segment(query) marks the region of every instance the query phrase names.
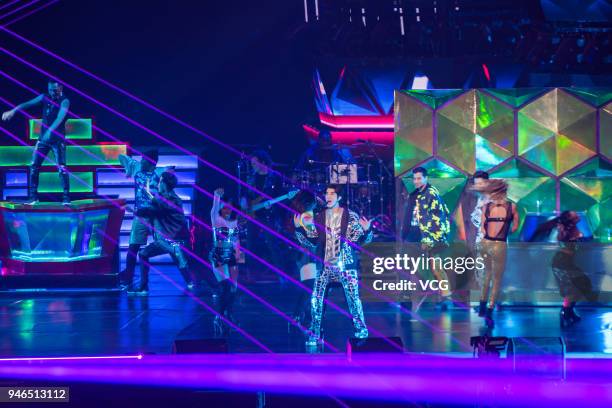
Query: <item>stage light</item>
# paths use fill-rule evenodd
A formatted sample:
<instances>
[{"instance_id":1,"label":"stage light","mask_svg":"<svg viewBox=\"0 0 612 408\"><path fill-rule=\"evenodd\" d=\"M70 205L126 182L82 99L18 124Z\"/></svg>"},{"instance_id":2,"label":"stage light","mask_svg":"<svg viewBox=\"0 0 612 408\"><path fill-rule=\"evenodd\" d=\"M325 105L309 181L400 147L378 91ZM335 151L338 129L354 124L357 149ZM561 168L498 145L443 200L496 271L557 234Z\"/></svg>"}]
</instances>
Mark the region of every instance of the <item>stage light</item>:
<instances>
[{"instance_id":1,"label":"stage light","mask_svg":"<svg viewBox=\"0 0 612 408\"><path fill-rule=\"evenodd\" d=\"M424 90L429 89L429 78L425 75L420 74L416 74L413 79L412 86L411 84L411 89Z\"/></svg>"},{"instance_id":2,"label":"stage light","mask_svg":"<svg viewBox=\"0 0 612 408\"><path fill-rule=\"evenodd\" d=\"M473 348L473 354L475 358L493 357L498 358L506 356L509 342L509 337L491 337L484 335L486 336L474 336L470 338L470 344Z\"/></svg>"},{"instance_id":3,"label":"stage light","mask_svg":"<svg viewBox=\"0 0 612 408\"><path fill-rule=\"evenodd\" d=\"M486 64L482 64L483 71L487 80L487 81L491 81L490 73L487 65Z\"/></svg>"}]
</instances>

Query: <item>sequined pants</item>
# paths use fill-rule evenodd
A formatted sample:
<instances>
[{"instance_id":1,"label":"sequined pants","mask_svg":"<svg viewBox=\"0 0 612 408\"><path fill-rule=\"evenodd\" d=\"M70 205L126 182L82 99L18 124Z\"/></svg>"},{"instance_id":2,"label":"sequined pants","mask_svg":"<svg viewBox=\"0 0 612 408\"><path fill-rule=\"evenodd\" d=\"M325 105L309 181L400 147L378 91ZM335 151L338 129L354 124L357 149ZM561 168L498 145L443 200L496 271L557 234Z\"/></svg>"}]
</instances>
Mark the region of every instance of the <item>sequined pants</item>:
<instances>
[{"instance_id":1,"label":"sequined pants","mask_svg":"<svg viewBox=\"0 0 612 408\"><path fill-rule=\"evenodd\" d=\"M325 267L319 271L318 270L311 299L311 310L312 318L310 330L314 336L320 337L322 321L324 309L324 299L329 283L335 281L339 281L343 287L348 307L354 324L355 332L363 334L367 333L362 303L359 296L358 277L358 273L356 269L342 270L331 267Z\"/></svg>"},{"instance_id":2,"label":"sequined pants","mask_svg":"<svg viewBox=\"0 0 612 408\"><path fill-rule=\"evenodd\" d=\"M484 258L485 270L485 274L481 292L481 296L480 300L488 303L488 308L494 308L499 294L506 265L507 243L504 241L495 241L484 239L481 242L482 253L481 253Z\"/></svg>"}]
</instances>

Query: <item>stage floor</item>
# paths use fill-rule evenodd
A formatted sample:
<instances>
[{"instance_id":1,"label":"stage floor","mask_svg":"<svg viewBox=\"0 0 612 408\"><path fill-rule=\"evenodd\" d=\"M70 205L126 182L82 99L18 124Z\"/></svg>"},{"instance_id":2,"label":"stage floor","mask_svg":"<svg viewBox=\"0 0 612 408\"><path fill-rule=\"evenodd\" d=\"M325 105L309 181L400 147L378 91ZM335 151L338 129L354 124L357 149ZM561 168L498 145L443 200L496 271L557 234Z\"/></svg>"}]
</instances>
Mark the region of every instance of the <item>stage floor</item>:
<instances>
[{"instance_id":1,"label":"stage floor","mask_svg":"<svg viewBox=\"0 0 612 408\"><path fill-rule=\"evenodd\" d=\"M0 298L0 355L4 357L21 356L98 355L150 353L164 354L170 353L173 340L213 337L211 312L155 273L152 278L149 297L129 297L124 293L3 294ZM445 312L423 307L417 314L409 315L390 305L379 303L365 303L366 319L371 335L400 336L408 352L470 354L471 350L469 343L470 337L487 333L482 320L472 310L454 309ZM575 356L592 356L612 357L612 308L578 308L584 320L569 329L561 329L559 323L559 309L555 307L509 307L496 311L496 326L489 334L496 336L563 336L567 345L567 351ZM268 348L277 353L305 353L303 335L296 329L288 330L287 321L248 295L240 292L234 313L240 327ZM297 291L289 285L284 290L276 283L252 285L248 288L286 314L292 314ZM324 324L325 340L340 351L344 351L347 336L351 335L351 321L329 307ZM237 353L263 352L262 348L234 330L229 337L230 352ZM346 309L343 292L339 288L332 291L331 300ZM160 270L179 283L181 278L175 268L162 266ZM203 302L211 305L211 296L209 292L200 296Z\"/></svg>"}]
</instances>

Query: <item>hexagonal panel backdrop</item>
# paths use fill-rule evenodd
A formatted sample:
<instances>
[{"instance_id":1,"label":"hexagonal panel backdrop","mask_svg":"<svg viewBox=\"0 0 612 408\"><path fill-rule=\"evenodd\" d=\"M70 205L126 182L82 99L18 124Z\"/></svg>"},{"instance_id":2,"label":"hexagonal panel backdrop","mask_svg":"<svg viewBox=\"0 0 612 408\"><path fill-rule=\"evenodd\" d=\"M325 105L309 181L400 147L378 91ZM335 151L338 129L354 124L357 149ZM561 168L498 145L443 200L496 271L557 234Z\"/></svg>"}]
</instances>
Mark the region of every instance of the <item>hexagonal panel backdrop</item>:
<instances>
[{"instance_id":1,"label":"hexagonal panel backdrop","mask_svg":"<svg viewBox=\"0 0 612 408\"><path fill-rule=\"evenodd\" d=\"M433 111L425 105L417 100L402 92L396 92L395 101L395 142L394 167L396 175L402 174L410 169L420 162L432 156L433 152Z\"/></svg>"},{"instance_id":2,"label":"hexagonal panel backdrop","mask_svg":"<svg viewBox=\"0 0 612 408\"><path fill-rule=\"evenodd\" d=\"M604 241L612 241L612 164L602 159L596 158L574 170L561 179L560 189L561 203L561 211L568 210L585 211L589 219L589 223L596 239Z\"/></svg>"},{"instance_id":3,"label":"hexagonal panel backdrop","mask_svg":"<svg viewBox=\"0 0 612 408\"><path fill-rule=\"evenodd\" d=\"M527 88L523 89L442 90L406 91L396 92L396 140L395 163L399 195L413 189L408 172L421 161L431 172L431 180L440 190L454 218L456 228L457 204L466 181L466 175L473 174L475 170L489 170L491 176L507 179L510 185L509 198L517 203L523 219L527 212L550 213L567 209L586 211L597 240L606 242L612 240L611 162L612 158L612 89L594 88Z\"/></svg>"},{"instance_id":4,"label":"hexagonal panel backdrop","mask_svg":"<svg viewBox=\"0 0 612 408\"><path fill-rule=\"evenodd\" d=\"M530 162L551 173L559 176L596 154L596 109L572 95L560 89L554 89L528 104L519 111L518 118L518 154Z\"/></svg>"},{"instance_id":5,"label":"hexagonal panel backdrop","mask_svg":"<svg viewBox=\"0 0 612 408\"><path fill-rule=\"evenodd\" d=\"M472 90L461 95L447 104L436 112L438 155L467 173L474 173L477 169L488 170L512 156L514 152L514 114L512 109L491 96L478 90Z\"/></svg>"}]
</instances>

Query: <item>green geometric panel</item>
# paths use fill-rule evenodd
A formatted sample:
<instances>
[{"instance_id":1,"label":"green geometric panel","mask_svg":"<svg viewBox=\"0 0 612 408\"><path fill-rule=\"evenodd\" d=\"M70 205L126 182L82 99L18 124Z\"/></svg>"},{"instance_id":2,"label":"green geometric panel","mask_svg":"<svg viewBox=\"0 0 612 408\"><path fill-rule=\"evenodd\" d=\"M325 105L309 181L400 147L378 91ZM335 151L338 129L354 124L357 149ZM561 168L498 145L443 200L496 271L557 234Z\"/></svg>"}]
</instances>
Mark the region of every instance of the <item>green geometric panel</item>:
<instances>
[{"instance_id":1,"label":"green geometric panel","mask_svg":"<svg viewBox=\"0 0 612 408\"><path fill-rule=\"evenodd\" d=\"M612 102L600 109L600 132L599 130L600 138L600 153L605 156L612 161Z\"/></svg>"},{"instance_id":2,"label":"green geometric panel","mask_svg":"<svg viewBox=\"0 0 612 408\"><path fill-rule=\"evenodd\" d=\"M89 146L67 146L67 166L99 166L120 165L118 158L119 154L126 154L127 149L127 145L93 145ZM0 167L25 166L30 166L33 153L33 146L0 146ZM54 156L50 153L51 162L48 158L43 162L43 166L55 166L54 161Z\"/></svg>"},{"instance_id":3,"label":"green geometric panel","mask_svg":"<svg viewBox=\"0 0 612 408\"><path fill-rule=\"evenodd\" d=\"M402 174L411 168L416 164L430 157L433 152L433 134L432 111L414 99L401 92L395 92L395 141L394 168L396 176Z\"/></svg>"},{"instance_id":4,"label":"green geometric panel","mask_svg":"<svg viewBox=\"0 0 612 408\"><path fill-rule=\"evenodd\" d=\"M442 116L475 134L477 130L476 118L477 116L476 110L478 109L478 95L476 90L471 90L458 97L436 112L438 116Z\"/></svg>"},{"instance_id":5,"label":"green geometric panel","mask_svg":"<svg viewBox=\"0 0 612 408\"><path fill-rule=\"evenodd\" d=\"M581 88L579 87L575 88L563 88L563 90L574 95L578 96L587 101L594 106L597 107L608 102L612 100L612 88Z\"/></svg>"},{"instance_id":6,"label":"green geometric panel","mask_svg":"<svg viewBox=\"0 0 612 408\"><path fill-rule=\"evenodd\" d=\"M508 158L511 157L512 153L502 147L498 144L492 142L490 138L487 139L486 132L484 136L476 135L475 142L476 169L481 170L487 170L499 164ZM513 145L513 141L511 145Z\"/></svg>"},{"instance_id":7,"label":"green geometric panel","mask_svg":"<svg viewBox=\"0 0 612 408\"><path fill-rule=\"evenodd\" d=\"M487 94L477 90L470 90L450 102L442 109L436 112L437 125L438 155L465 171L472 174L477 169L487 170L497 165L514 154L514 115L512 109Z\"/></svg>"},{"instance_id":8,"label":"green geometric panel","mask_svg":"<svg viewBox=\"0 0 612 408\"><path fill-rule=\"evenodd\" d=\"M544 141L541 142L531 148L523 154L521 156L527 160L535 164L552 173L555 173L556 165L556 140L553 134L553 136ZM520 137L519 139L519 147L520 145Z\"/></svg>"},{"instance_id":9,"label":"green geometric panel","mask_svg":"<svg viewBox=\"0 0 612 408\"><path fill-rule=\"evenodd\" d=\"M520 112L518 113L518 154L523 155L532 149L536 148L540 144L545 142L555 137L555 131L550 129Z\"/></svg>"},{"instance_id":10,"label":"green geometric panel","mask_svg":"<svg viewBox=\"0 0 612 408\"><path fill-rule=\"evenodd\" d=\"M549 131L556 132L558 127L557 112L557 89L553 89L525 106L519 111L519 125L520 127L522 117L529 118L531 119ZM523 149L519 146L519 152Z\"/></svg>"},{"instance_id":11,"label":"green geometric panel","mask_svg":"<svg viewBox=\"0 0 612 408\"><path fill-rule=\"evenodd\" d=\"M432 159L426 163L421 166L427 169L428 177L433 178L464 178L465 176L462 172L440 160L436 159Z\"/></svg>"},{"instance_id":12,"label":"green geometric panel","mask_svg":"<svg viewBox=\"0 0 612 408\"><path fill-rule=\"evenodd\" d=\"M595 159L572 171L561 180L560 192L561 196L561 210L567 210L586 211L595 239L602 241L607 241L612 227L612 165L604 160L600 159Z\"/></svg>"},{"instance_id":13,"label":"green geometric panel","mask_svg":"<svg viewBox=\"0 0 612 408\"><path fill-rule=\"evenodd\" d=\"M554 89L523 107L518 113L518 152L522 157L556 175L561 175L596 154L596 112L594 108L570 94L560 89Z\"/></svg>"},{"instance_id":14,"label":"green geometric panel","mask_svg":"<svg viewBox=\"0 0 612 408\"><path fill-rule=\"evenodd\" d=\"M92 119L67 119L65 123L65 139L84 140L88 140L92 139ZM30 139L35 140L39 138L41 126L41 119L29 119L29 135Z\"/></svg>"},{"instance_id":15,"label":"green geometric panel","mask_svg":"<svg viewBox=\"0 0 612 408\"><path fill-rule=\"evenodd\" d=\"M514 159L505 164L490 174L495 176L495 178L515 178L532 177L538 178L544 176L541 172L528 165L520 160Z\"/></svg>"},{"instance_id":16,"label":"green geometric panel","mask_svg":"<svg viewBox=\"0 0 612 408\"><path fill-rule=\"evenodd\" d=\"M476 142L474 133L469 129L467 129L443 116L439 115L437 111L438 149L437 154L459 168L471 174L474 173L476 166L475 154L476 150Z\"/></svg>"},{"instance_id":17,"label":"green geometric panel","mask_svg":"<svg viewBox=\"0 0 612 408\"><path fill-rule=\"evenodd\" d=\"M427 105L434 110L436 109L448 101L454 98L465 91L458 89L451 89L449 90L405 90L401 92L411 96L412 97L417 99L423 103Z\"/></svg>"},{"instance_id":18,"label":"green geometric panel","mask_svg":"<svg viewBox=\"0 0 612 408\"><path fill-rule=\"evenodd\" d=\"M93 172L70 172L69 183L71 192L93 192ZM58 172L40 172L40 183L38 188L38 192L45 193L57 193L63 191L60 182Z\"/></svg>"},{"instance_id":19,"label":"green geometric panel","mask_svg":"<svg viewBox=\"0 0 612 408\"><path fill-rule=\"evenodd\" d=\"M486 88L483 90L495 96L506 103L515 108L517 108L538 95L543 93L546 89L540 88L526 88L504 89Z\"/></svg>"},{"instance_id":20,"label":"green geometric panel","mask_svg":"<svg viewBox=\"0 0 612 408\"><path fill-rule=\"evenodd\" d=\"M491 173L491 178L501 178L506 180L509 185L508 196L510 200L516 203L522 224L528 212L554 212L556 205L556 196L555 181L551 178L522 162L515 159L507 163L495 171ZM520 225L518 231L510 237L513 239L518 238L521 227Z\"/></svg>"}]
</instances>

